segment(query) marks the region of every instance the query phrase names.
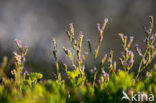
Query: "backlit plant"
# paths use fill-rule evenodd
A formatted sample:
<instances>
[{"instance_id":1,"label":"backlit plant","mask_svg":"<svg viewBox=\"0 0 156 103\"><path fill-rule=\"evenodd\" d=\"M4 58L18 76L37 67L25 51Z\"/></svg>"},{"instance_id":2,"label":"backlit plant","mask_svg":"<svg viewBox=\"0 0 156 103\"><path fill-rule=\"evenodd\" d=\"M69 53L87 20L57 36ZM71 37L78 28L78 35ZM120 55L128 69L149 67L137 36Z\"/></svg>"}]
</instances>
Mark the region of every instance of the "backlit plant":
<instances>
[{"instance_id":1,"label":"backlit plant","mask_svg":"<svg viewBox=\"0 0 156 103\"><path fill-rule=\"evenodd\" d=\"M153 26L154 21L152 16L150 16L150 19L149 28L144 27L145 32L146 36L144 41L145 43L145 51L143 54L140 48L139 50L139 46L140 45L136 44L136 48L138 53L141 58L140 65L139 63L138 73L136 77L136 79L137 79L141 72L150 64L152 60L155 56L156 55L156 51L154 46L154 42L156 37L156 34L152 34Z\"/></svg>"},{"instance_id":2,"label":"backlit plant","mask_svg":"<svg viewBox=\"0 0 156 103\"><path fill-rule=\"evenodd\" d=\"M70 30L66 32L67 36L72 47L71 50L63 46L62 50L67 57L70 61L72 65L67 65L66 61L60 60L57 55L58 52L57 45L55 38L52 38L53 49L52 52L55 60L56 70L56 80L41 80L43 76L41 73L32 73L27 71L25 66L26 59L26 55L28 51L28 48L24 48L20 40L14 40L18 48L18 53L16 50L14 53L14 63L11 67L7 65L11 65L7 57L4 57L3 62L0 66L0 103L9 103L13 102L18 103L81 103L112 103L123 102L130 103L133 101L126 100L122 100L123 93L127 93L128 96L131 97L131 93L138 93L142 92L146 94L153 93L154 97L151 97L150 100L155 100L156 96L156 65L152 66L154 68L148 69L153 61L156 54L154 43L156 35L152 33L153 27L153 18L154 17L150 16L150 23L149 28L144 27L146 35L144 42L145 46L145 50L141 50L139 45L136 43L136 51L140 58L139 67L135 69L139 72L135 73L129 70L134 68L135 63L135 59L136 55L134 57L135 51L132 51L133 42L135 40L133 36L129 37L122 33L118 33L121 40L121 44L123 49L121 52L121 57L119 57L120 64L113 59L116 52L111 50L109 54L104 54L102 59L98 62L99 53L101 45L103 40L104 32L108 23L108 18L105 18L102 26L98 23L97 28L99 33L99 37L97 47L93 48L90 40L89 39L86 41L88 44L88 51L83 52L84 45L82 44L85 42L84 36L82 31L79 34L77 39L73 24L69 24ZM86 58L91 55L94 62L91 68L85 65L84 61L88 62ZM142 80L140 77L140 73L144 71L146 68L146 74ZM62 70L62 66L64 70L68 79L63 78L61 70ZM10 68L12 77L8 76L6 69ZM135 102L151 102L145 98L142 100L144 101L138 100ZM121 65L120 69L117 68Z\"/></svg>"}]
</instances>

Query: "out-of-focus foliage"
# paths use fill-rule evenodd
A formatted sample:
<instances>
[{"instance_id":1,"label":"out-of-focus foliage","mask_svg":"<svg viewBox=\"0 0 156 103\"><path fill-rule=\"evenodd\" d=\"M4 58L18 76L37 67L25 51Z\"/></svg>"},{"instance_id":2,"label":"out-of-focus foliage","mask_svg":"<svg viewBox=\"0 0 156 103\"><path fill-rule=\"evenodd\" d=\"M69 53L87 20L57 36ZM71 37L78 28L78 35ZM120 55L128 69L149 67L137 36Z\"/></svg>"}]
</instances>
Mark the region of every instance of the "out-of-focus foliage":
<instances>
[{"instance_id":1,"label":"out-of-focus foliage","mask_svg":"<svg viewBox=\"0 0 156 103\"><path fill-rule=\"evenodd\" d=\"M122 52L122 57L119 58L121 64L123 68L117 71L117 63L113 60L113 56L114 52L112 50L109 55L105 54L98 66L97 61L98 55L103 38L103 34L106 26L109 20L106 18L102 27L98 24L99 37L99 41L97 47L94 52L89 39L88 41L89 51L84 53L82 56L82 48L83 34L81 31L77 40L74 35L74 28L72 24L70 24L70 32L67 32L67 35L72 46L72 50L66 49L68 48L63 47L63 50L71 62L72 66L67 66L62 59L60 64L57 55L57 45L55 40L53 37L52 42L54 46L53 53L55 59L56 67L56 80L41 80L43 76L41 73L29 73L25 68L25 57L29 48L23 48L20 40L15 40L20 53L14 52L14 69L12 69L11 73L13 76L12 78L8 77L5 71L7 69L7 65L9 65L7 58L5 56L3 62L0 67L0 103L13 103L11 102L18 103L109 103L128 102L132 102L127 100L122 100L123 92L126 92L129 97L132 97L131 93L145 92L146 94L153 93L155 99L156 96L156 64L152 70L147 70L146 76L142 80L139 76L141 72L149 66L154 57L156 53L153 43L154 43L156 36L152 34L153 22L153 17L150 17L150 25L149 29L144 28L146 33L145 48L145 53L141 53L141 51L138 47L138 45L136 45L137 52L141 58L140 64L138 68L138 72L135 77L134 73L129 71L133 67L134 59L134 55L130 48L133 41L133 37L130 37L129 43L127 37L120 33L119 35L121 39L124 52ZM88 74L85 68L84 62L88 55L93 57L94 62L93 67ZM67 79L61 78L60 67L64 67L67 77Z\"/></svg>"}]
</instances>

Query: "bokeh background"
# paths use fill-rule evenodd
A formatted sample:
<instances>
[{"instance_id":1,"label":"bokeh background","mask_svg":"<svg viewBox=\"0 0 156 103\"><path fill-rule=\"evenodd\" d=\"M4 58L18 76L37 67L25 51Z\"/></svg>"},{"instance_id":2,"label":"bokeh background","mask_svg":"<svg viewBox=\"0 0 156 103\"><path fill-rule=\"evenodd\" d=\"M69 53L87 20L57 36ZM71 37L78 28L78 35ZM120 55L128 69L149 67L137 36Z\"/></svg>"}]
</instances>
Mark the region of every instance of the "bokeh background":
<instances>
[{"instance_id":1,"label":"bokeh background","mask_svg":"<svg viewBox=\"0 0 156 103\"><path fill-rule=\"evenodd\" d=\"M55 71L54 61L52 53L52 48L51 37L55 37L58 45L58 58L64 57L64 60L67 64L70 63L65 56L62 50L63 45L70 49L71 48L67 37L65 31L69 29L68 24L73 22L77 37L79 31L83 31L84 35L84 47L87 43L86 40L89 39L91 40L93 48L95 48L98 42L98 32L96 28L97 22L102 24L105 17L109 18L109 22L106 28L104 35L104 39L99 56L99 61L105 53L109 53L110 49L115 51L115 56L114 60L118 61L118 57L121 56L121 50L122 52L120 37L119 39L118 33L123 33L129 36L133 35L135 43L140 44L143 48L143 41L145 36L143 28L143 24L148 24L148 16L152 15L156 20L156 0L0 0L0 60L2 61L3 56L7 56L11 59L13 56L13 51L18 50L14 42L14 39L21 39L24 45L29 47L29 51L27 57L27 62L26 66L29 71L33 71L42 72L45 76L47 78L51 76L53 71ZM86 65L90 68L92 60L90 56ZM88 50L85 46L83 51ZM132 50L135 46L133 43ZM153 31L156 31L155 27ZM136 61L138 60L136 56ZM120 65L117 66L120 68ZM136 65L134 68L138 66Z\"/></svg>"}]
</instances>

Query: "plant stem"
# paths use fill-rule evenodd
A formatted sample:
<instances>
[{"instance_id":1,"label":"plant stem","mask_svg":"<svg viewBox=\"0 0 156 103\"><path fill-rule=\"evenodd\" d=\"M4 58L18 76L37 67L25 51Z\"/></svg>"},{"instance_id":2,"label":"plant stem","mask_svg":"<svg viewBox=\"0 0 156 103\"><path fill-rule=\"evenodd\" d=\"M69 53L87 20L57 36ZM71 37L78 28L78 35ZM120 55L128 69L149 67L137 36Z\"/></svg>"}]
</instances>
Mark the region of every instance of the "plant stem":
<instances>
[{"instance_id":1,"label":"plant stem","mask_svg":"<svg viewBox=\"0 0 156 103\"><path fill-rule=\"evenodd\" d=\"M141 69L143 61L144 60L142 59L139 65L137 77L136 75L136 79L138 79L139 76L142 69ZM147 47L143 56L143 58L145 57L149 48Z\"/></svg>"}]
</instances>

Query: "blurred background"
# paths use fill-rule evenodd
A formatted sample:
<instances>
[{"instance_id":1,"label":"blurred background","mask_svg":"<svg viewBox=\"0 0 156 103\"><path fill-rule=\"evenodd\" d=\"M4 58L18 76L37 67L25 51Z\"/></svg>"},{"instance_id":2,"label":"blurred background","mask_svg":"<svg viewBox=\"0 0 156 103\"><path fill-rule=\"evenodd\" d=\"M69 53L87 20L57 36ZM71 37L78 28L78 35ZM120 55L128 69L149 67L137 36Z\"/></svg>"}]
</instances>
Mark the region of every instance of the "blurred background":
<instances>
[{"instance_id":1,"label":"blurred background","mask_svg":"<svg viewBox=\"0 0 156 103\"><path fill-rule=\"evenodd\" d=\"M109 21L104 34L104 38L98 60L99 60L103 57L105 53L109 53L110 49L115 51L114 60L119 61L118 58L121 54L122 48L120 39L117 33L123 33L129 36L133 35L135 43L140 44L142 48L144 46L143 41L145 37L143 28L143 24L148 24L148 16L152 15L156 20L156 0L0 0L0 60L2 61L3 55L11 58L13 57L13 51L18 50L14 42L14 39L20 39L24 45L29 47L29 51L27 57L26 66L29 71L42 72L46 78L51 78L52 72L55 71L54 61L52 51L53 47L51 41L51 37L55 37L56 41L58 45L58 58L64 57L64 63L70 64L62 50L63 45L69 49L71 49L71 47L65 32L67 30L69 30L69 23L73 23L75 28L76 36L79 34L79 31L83 31L84 35L84 39L83 46L87 44L86 40L90 39L94 50L98 42L98 32L96 28L97 23L103 24L104 17L108 17ZM92 60L90 56L87 60L86 65L90 68ZM131 49L135 51L135 44L133 44ZM85 46L82 51L89 50ZM153 31L156 31L156 26ZM120 65L117 66L120 68ZM134 68L138 66L136 65Z\"/></svg>"}]
</instances>

